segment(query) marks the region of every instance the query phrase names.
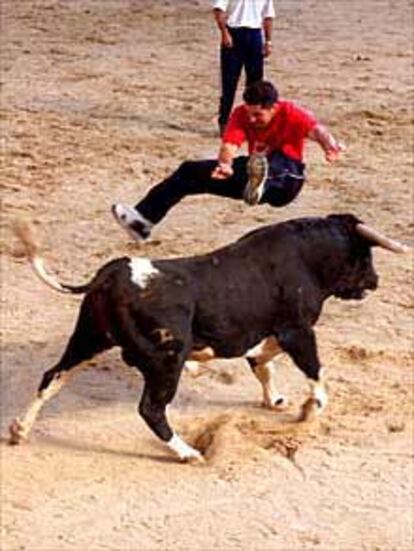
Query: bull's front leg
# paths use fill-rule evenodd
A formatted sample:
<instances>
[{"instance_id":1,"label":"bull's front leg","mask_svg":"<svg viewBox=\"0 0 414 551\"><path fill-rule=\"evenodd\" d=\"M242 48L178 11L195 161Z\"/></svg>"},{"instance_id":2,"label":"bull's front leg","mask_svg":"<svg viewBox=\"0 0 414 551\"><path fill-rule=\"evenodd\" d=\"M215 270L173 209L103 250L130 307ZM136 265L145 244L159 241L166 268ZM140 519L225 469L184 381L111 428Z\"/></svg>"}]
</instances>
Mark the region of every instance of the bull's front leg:
<instances>
[{"instance_id":1,"label":"bull's front leg","mask_svg":"<svg viewBox=\"0 0 414 551\"><path fill-rule=\"evenodd\" d=\"M315 333L311 327L296 327L283 330L277 333L277 339L282 349L288 353L297 366L301 369L308 379L310 386L310 396L302 406L299 420L309 420L315 415L320 414L327 405L328 399L324 384L321 377L322 371L318 355Z\"/></svg>"},{"instance_id":2,"label":"bull's front leg","mask_svg":"<svg viewBox=\"0 0 414 551\"><path fill-rule=\"evenodd\" d=\"M252 371L262 386L263 394L263 403L264 407L274 410L283 410L287 405L287 398L279 393L275 387L273 377L273 360L282 350L278 343L274 337L270 337L265 339L253 348L248 351L245 356Z\"/></svg>"}]
</instances>

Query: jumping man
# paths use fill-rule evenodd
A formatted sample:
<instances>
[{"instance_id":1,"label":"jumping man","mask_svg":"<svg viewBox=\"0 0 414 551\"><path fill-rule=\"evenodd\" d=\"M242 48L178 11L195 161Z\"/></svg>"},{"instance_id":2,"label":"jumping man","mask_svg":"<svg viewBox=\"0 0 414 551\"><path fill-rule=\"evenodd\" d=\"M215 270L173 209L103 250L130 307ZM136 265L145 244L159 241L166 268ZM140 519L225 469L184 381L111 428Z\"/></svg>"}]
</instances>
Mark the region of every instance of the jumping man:
<instances>
[{"instance_id":1,"label":"jumping man","mask_svg":"<svg viewBox=\"0 0 414 551\"><path fill-rule=\"evenodd\" d=\"M279 99L278 90L268 81L259 81L248 86L243 95L244 103L234 109L223 135L217 160L185 161L166 179L152 188L144 198L134 207L121 204L113 204L112 211L115 219L135 240L144 240L149 237L152 229L167 213L171 208L188 195L209 194L242 200L251 205L266 203L276 207L287 205L299 194L305 179L303 157L304 143L306 138L316 141L324 151L327 161L334 162L343 148L323 125L319 123L312 114L290 101ZM239 148L246 141L248 145L249 156L236 156Z\"/></svg>"}]
</instances>

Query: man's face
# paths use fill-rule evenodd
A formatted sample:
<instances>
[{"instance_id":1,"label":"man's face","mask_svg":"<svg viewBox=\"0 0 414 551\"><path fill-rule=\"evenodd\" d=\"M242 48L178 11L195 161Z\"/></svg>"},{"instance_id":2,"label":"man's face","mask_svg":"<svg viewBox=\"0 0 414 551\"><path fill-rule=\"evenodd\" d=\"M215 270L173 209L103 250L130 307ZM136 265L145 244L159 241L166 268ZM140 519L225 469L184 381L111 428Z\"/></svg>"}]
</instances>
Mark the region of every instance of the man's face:
<instances>
[{"instance_id":1,"label":"man's face","mask_svg":"<svg viewBox=\"0 0 414 551\"><path fill-rule=\"evenodd\" d=\"M259 105L250 105L246 104L246 108L249 124L254 128L260 129L267 127L270 122L275 114L277 107L277 103L270 107L263 107Z\"/></svg>"}]
</instances>

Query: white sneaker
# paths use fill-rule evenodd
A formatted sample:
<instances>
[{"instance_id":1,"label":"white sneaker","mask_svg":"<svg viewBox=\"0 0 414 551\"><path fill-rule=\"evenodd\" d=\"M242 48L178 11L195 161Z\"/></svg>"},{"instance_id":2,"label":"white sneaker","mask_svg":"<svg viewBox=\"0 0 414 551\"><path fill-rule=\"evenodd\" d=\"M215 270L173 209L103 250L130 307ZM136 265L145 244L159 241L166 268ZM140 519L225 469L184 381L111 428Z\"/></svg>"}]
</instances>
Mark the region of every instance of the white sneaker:
<instances>
[{"instance_id":1,"label":"white sneaker","mask_svg":"<svg viewBox=\"0 0 414 551\"><path fill-rule=\"evenodd\" d=\"M248 160L246 170L247 170L248 180L247 184L245 188L243 197L245 202L251 205L255 205L259 203L264 193L264 187L268 174L268 162L266 156L261 154L252 154Z\"/></svg>"},{"instance_id":2,"label":"white sneaker","mask_svg":"<svg viewBox=\"0 0 414 551\"><path fill-rule=\"evenodd\" d=\"M152 230L153 224L142 216L136 209L128 205L124 205L119 203L113 205L111 210L114 217L121 227L125 229L132 238L137 241L142 241L148 238Z\"/></svg>"}]
</instances>

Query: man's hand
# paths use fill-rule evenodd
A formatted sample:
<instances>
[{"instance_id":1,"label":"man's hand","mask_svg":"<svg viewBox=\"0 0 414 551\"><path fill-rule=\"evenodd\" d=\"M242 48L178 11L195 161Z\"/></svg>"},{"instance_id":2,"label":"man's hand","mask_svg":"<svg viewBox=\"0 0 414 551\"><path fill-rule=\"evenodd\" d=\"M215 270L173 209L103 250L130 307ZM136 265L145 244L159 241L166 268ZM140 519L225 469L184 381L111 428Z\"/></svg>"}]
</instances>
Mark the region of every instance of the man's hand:
<instances>
[{"instance_id":1,"label":"man's hand","mask_svg":"<svg viewBox=\"0 0 414 551\"><path fill-rule=\"evenodd\" d=\"M346 150L346 148L344 144L340 143L337 143L333 146L332 146L325 150L325 157L327 161L331 163L335 162L338 158L340 153Z\"/></svg>"},{"instance_id":2,"label":"man's hand","mask_svg":"<svg viewBox=\"0 0 414 551\"><path fill-rule=\"evenodd\" d=\"M266 40L263 45L263 57L266 58L270 56L272 52L272 44L270 40Z\"/></svg>"},{"instance_id":3,"label":"man's hand","mask_svg":"<svg viewBox=\"0 0 414 551\"><path fill-rule=\"evenodd\" d=\"M226 28L222 30L221 37L221 45L226 48L232 48L233 46L233 40L231 35L227 28Z\"/></svg>"},{"instance_id":4,"label":"man's hand","mask_svg":"<svg viewBox=\"0 0 414 551\"><path fill-rule=\"evenodd\" d=\"M340 153L346 149L344 145L336 140L324 126L320 124L318 124L309 132L308 137L313 140L319 143L323 150L324 151L326 160L331 163L336 161L338 158Z\"/></svg>"},{"instance_id":5,"label":"man's hand","mask_svg":"<svg viewBox=\"0 0 414 551\"><path fill-rule=\"evenodd\" d=\"M233 40L231 35L227 27L227 18L226 14L224 10L220 8L214 8L213 11L215 20L218 28L221 34L221 43L222 47L229 48L233 47Z\"/></svg>"},{"instance_id":6,"label":"man's hand","mask_svg":"<svg viewBox=\"0 0 414 551\"><path fill-rule=\"evenodd\" d=\"M220 147L218 156L217 165L212 172L211 177L218 180L224 180L230 178L233 174L233 170L232 166L234 157L238 148L238 146L227 142L223 142Z\"/></svg>"},{"instance_id":7,"label":"man's hand","mask_svg":"<svg viewBox=\"0 0 414 551\"><path fill-rule=\"evenodd\" d=\"M218 163L218 164L213 171L211 175L213 179L223 180L229 178L233 175L233 169L231 165L227 163Z\"/></svg>"},{"instance_id":8,"label":"man's hand","mask_svg":"<svg viewBox=\"0 0 414 551\"><path fill-rule=\"evenodd\" d=\"M265 40L263 46L263 54L264 58L269 57L272 51L272 44L271 40L272 36L273 18L271 17L265 17L263 21L263 32Z\"/></svg>"}]
</instances>

